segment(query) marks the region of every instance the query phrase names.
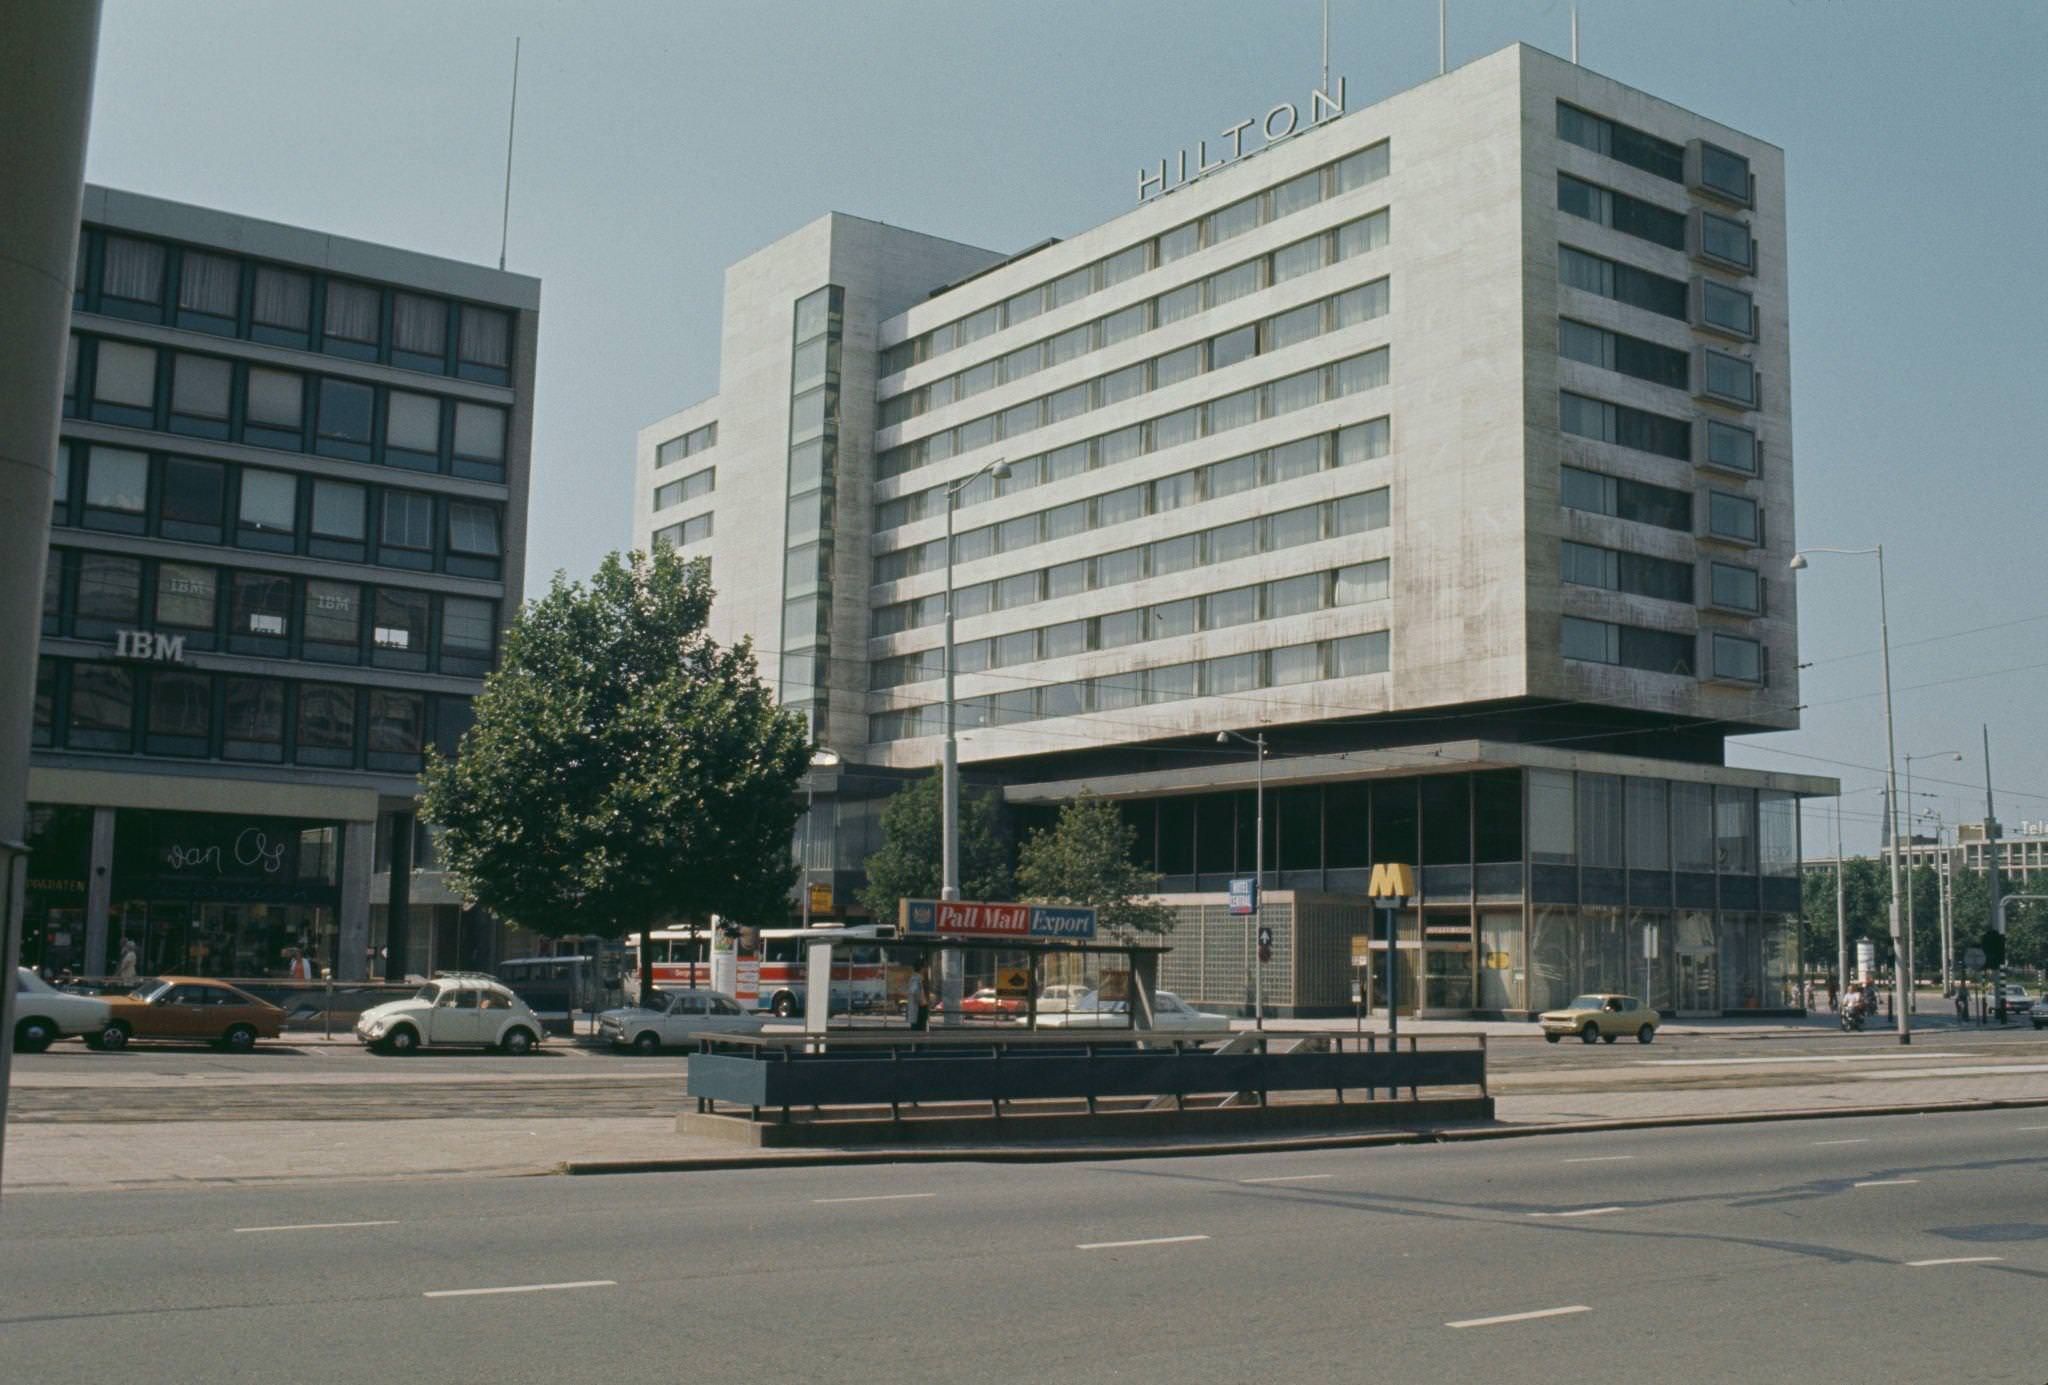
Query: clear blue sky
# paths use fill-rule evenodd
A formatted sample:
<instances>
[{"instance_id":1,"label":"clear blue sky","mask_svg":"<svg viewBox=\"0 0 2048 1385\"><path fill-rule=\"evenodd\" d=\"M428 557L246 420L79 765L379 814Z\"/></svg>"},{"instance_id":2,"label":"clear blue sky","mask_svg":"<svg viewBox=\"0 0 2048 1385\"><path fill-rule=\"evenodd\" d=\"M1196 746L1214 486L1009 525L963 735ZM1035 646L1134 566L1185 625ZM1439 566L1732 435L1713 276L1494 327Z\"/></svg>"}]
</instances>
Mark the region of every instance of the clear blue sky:
<instances>
[{"instance_id":1,"label":"clear blue sky","mask_svg":"<svg viewBox=\"0 0 2048 1385\"><path fill-rule=\"evenodd\" d=\"M107 0L88 176L118 186L486 263L496 259L511 41L525 37L509 266L544 279L529 580L583 571L628 540L634 431L714 389L722 267L831 208L1005 250L1085 229L1127 209L1137 165L1309 89L1319 66L1320 0L671 0L667 3L422 0ZM1982 814L1979 722L1991 723L2004 820L2048 819L2048 488L2048 279L2039 262L2048 216L2048 119L2041 97L2048 5L2019 0L1581 0L1582 61L1597 70L1782 145L1788 152L1798 539L1806 545L1887 545L1901 754L1963 749L1966 763L1916 766L1947 820ZM1849 791L1875 787L1883 760L1874 573L1867 559L1821 559L1802 579L1805 729L1738 743L1736 762L1841 775ZM1332 61L1354 109L1435 74L1435 0L1332 0ZM1517 41L1568 52L1568 0L1450 0L1452 64ZM1875 843L1878 797L1857 791L1845 800L1851 849ZM1823 804L1808 814L1809 851L1831 836Z\"/></svg>"}]
</instances>

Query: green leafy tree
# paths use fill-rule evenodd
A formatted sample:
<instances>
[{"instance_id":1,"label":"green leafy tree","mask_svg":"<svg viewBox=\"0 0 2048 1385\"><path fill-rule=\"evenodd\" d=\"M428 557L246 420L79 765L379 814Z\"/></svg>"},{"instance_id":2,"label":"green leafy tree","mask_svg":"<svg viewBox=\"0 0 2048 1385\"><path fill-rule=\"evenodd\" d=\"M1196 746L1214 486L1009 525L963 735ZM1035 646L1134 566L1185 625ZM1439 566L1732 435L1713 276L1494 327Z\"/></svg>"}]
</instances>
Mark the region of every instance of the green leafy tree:
<instances>
[{"instance_id":1,"label":"green leafy tree","mask_svg":"<svg viewBox=\"0 0 2048 1385\"><path fill-rule=\"evenodd\" d=\"M707 565L660 545L652 556L610 554L586 586L558 574L548 594L525 607L506 634L501 668L487 678L457 758L431 757L423 778L422 812L444 829L439 851L463 895L509 921L547 936L642 932L642 998L653 986L645 954L647 930L673 919L707 920L713 914L756 925L784 918L796 870L790 846L811 746L804 722L777 707L746 642L723 648L705 632L713 596Z\"/></svg>"},{"instance_id":2,"label":"green leafy tree","mask_svg":"<svg viewBox=\"0 0 2048 1385\"><path fill-rule=\"evenodd\" d=\"M1032 902L1097 908L1100 926L1116 935L1165 933L1173 926L1173 912L1166 906L1139 897L1157 891L1158 877L1141 869L1134 860L1138 834L1111 802L1085 794L1063 806L1054 826L1033 832L1020 847L1017 880L1024 899Z\"/></svg>"},{"instance_id":3,"label":"green leafy tree","mask_svg":"<svg viewBox=\"0 0 2048 1385\"><path fill-rule=\"evenodd\" d=\"M935 773L905 786L888 801L881 816L882 845L866 862L867 883L860 895L862 902L878 922L894 922L900 899L939 899L942 885L942 796L939 776ZM960 807L960 862L963 899L1003 901L1011 898L1013 888L1009 828L999 800L992 794L962 792Z\"/></svg>"}]
</instances>

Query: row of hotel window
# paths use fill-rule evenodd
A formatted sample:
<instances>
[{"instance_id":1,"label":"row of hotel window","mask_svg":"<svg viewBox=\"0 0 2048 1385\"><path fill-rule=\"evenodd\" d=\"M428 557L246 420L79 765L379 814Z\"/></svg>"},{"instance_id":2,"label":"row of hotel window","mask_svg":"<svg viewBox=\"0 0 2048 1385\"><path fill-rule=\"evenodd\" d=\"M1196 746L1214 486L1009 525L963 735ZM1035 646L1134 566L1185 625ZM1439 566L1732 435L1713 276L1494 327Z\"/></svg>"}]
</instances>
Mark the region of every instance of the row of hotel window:
<instances>
[{"instance_id":1,"label":"row of hotel window","mask_svg":"<svg viewBox=\"0 0 2048 1385\"><path fill-rule=\"evenodd\" d=\"M1728 270L1746 274L1755 271L1755 244L1744 221L1696 208L1690 216L1562 173L1558 175L1557 204L1560 211L1664 247L1686 252Z\"/></svg>"},{"instance_id":2,"label":"row of hotel window","mask_svg":"<svg viewBox=\"0 0 2048 1385\"><path fill-rule=\"evenodd\" d=\"M1323 201L1387 177L1390 165L1390 144L1382 141L1114 254L891 347L883 352L881 370L888 376L1080 300Z\"/></svg>"},{"instance_id":3,"label":"row of hotel window","mask_svg":"<svg viewBox=\"0 0 2048 1385\"><path fill-rule=\"evenodd\" d=\"M1567 319L1559 319L1559 355L1649 383L1695 392L1703 398L1744 410L1755 410L1761 406L1759 375L1748 358L1703 346L1693 353L1615 331Z\"/></svg>"},{"instance_id":4,"label":"row of hotel window","mask_svg":"<svg viewBox=\"0 0 2048 1385\"><path fill-rule=\"evenodd\" d=\"M1382 631L1061 683L1017 689L956 701L956 726L962 730L1113 711L1203 697L1242 695L1268 688L1386 673L1389 669L1389 634ZM938 703L869 716L869 740L878 743L942 734L943 707Z\"/></svg>"},{"instance_id":5,"label":"row of hotel window","mask_svg":"<svg viewBox=\"0 0 2048 1385\"><path fill-rule=\"evenodd\" d=\"M1760 685L1768 682L1767 650L1759 641L1710 629L1693 633L1663 631L1624 624L1566 616L1562 618L1561 645L1564 658L1691 678L1702 668L1699 644L1706 643L1705 677Z\"/></svg>"},{"instance_id":6,"label":"row of hotel window","mask_svg":"<svg viewBox=\"0 0 2048 1385\"><path fill-rule=\"evenodd\" d=\"M182 637L186 649L481 677L493 668L498 604L491 600L266 572L53 548L46 573L42 612L43 635L103 641L130 630L149 630Z\"/></svg>"},{"instance_id":7,"label":"row of hotel window","mask_svg":"<svg viewBox=\"0 0 2048 1385\"><path fill-rule=\"evenodd\" d=\"M882 402L878 425L888 427L1141 335L1386 245L1390 214L1384 210L1247 261L1097 319L1021 347Z\"/></svg>"},{"instance_id":8,"label":"row of hotel window","mask_svg":"<svg viewBox=\"0 0 2048 1385\"><path fill-rule=\"evenodd\" d=\"M713 533L713 514L709 512L657 530L652 534L652 543L679 549L709 539Z\"/></svg>"},{"instance_id":9,"label":"row of hotel window","mask_svg":"<svg viewBox=\"0 0 2048 1385\"><path fill-rule=\"evenodd\" d=\"M1029 547L1308 475L1385 456L1389 446L1390 422L1384 417L1328 433L1318 434L1072 502L956 534L953 559L958 564ZM881 584L940 568L947 557L944 537L879 555L873 580ZM1085 471L1089 446L1082 443L1026 461L1036 466L1042 462L1049 482ZM961 498L963 505L976 488L971 485Z\"/></svg>"},{"instance_id":10,"label":"row of hotel window","mask_svg":"<svg viewBox=\"0 0 2048 1385\"><path fill-rule=\"evenodd\" d=\"M494 580L502 573L499 504L185 457L154 455L128 449L76 443L61 449L55 474L54 525L333 559Z\"/></svg>"},{"instance_id":11,"label":"row of hotel window","mask_svg":"<svg viewBox=\"0 0 2048 1385\"><path fill-rule=\"evenodd\" d=\"M1675 418L1630 406L1616 404L1567 391L1559 391L1560 428L1565 434L1686 462L1696 462L1753 477L1760 471L1758 436L1752 429L1717 418L1700 419L1700 451L1695 451L1695 420Z\"/></svg>"},{"instance_id":12,"label":"row of hotel window","mask_svg":"<svg viewBox=\"0 0 2048 1385\"><path fill-rule=\"evenodd\" d=\"M509 385L513 326L511 311L122 234L89 228L83 233L74 278L74 309L491 383Z\"/></svg>"},{"instance_id":13,"label":"row of hotel window","mask_svg":"<svg viewBox=\"0 0 2048 1385\"><path fill-rule=\"evenodd\" d=\"M139 754L408 773L420 770L428 746L451 750L475 720L470 698L412 691L42 657L37 665L33 742L38 747L102 753Z\"/></svg>"},{"instance_id":14,"label":"row of hotel window","mask_svg":"<svg viewBox=\"0 0 2048 1385\"><path fill-rule=\"evenodd\" d=\"M1560 138L1653 175L1739 206L1748 206L1754 202L1754 177L1745 157L1701 139L1683 146L1561 101L1556 107L1556 130Z\"/></svg>"},{"instance_id":15,"label":"row of hotel window","mask_svg":"<svg viewBox=\"0 0 2048 1385\"><path fill-rule=\"evenodd\" d=\"M1689 605L1695 601L1695 567L1691 563L1561 540L1561 570L1563 582ZM1756 569L1709 559L1707 604L1720 610L1749 615L1764 614L1765 583Z\"/></svg>"},{"instance_id":16,"label":"row of hotel window","mask_svg":"<svg viewBox=\"0 0 2048 1385\"><path fill-rule=\"evenodd\" d=\"M1572 247L1559 245L1559 280L1566 286L1664 316L1738 340L1756 340L1758 315L1753 296L1744 290L1701 276L1685 282Z\"/></svg>"},{"instance_id":17,"label":"row of hotel window","mask_svg":"<svg viewBox=\"0 0 2048 1385\"><path fill-rule=\"evenodd\" d=\"M963 674L1088 653L1385 599L1389 592L1389 560L1381 559L1212 593L960 643L954 650L954 671ZM871 663L870 688L881 689L943 678L944 670L942 651L934 648Z\"/></svg>"},{"instance_id":18,"label":"row of hotel window","mask_svg":"<svg viewBox=\"0 0 2048 1385\"><path fill-rule=\"evenodd\" d=\"M656 488L653 497L653 508L657 512L709 494L715 489L715 467L707 467Z\"/></svg>"},{"instance_id":19,"label":"row of hotel window","mask_svg":"<svg viewBox=\"0 0 2048 1385\"><path fill-rule=\"evenodd\" d=\"M1560 499L1566 508L1647 524L1689 534L1695 532L1693 493L1567 465L1561 468ZM1757 502L1746 497L1718 491L1708 491L1706 537L1757 548L1764 543L1764 515Z\"/></svg>"},{"instance_id":20,"label":"row of hotel window","mask_svg":"<svg viewBox=\"0 0 2048 1385\"><path fill-rule=\"evenodd\" d=\"M657 445L655 465L659 468L701 453L717 443L717 422L713 421L674 438L669 439Z\"/></svg>"},{"instance_id":21,"label":"row of hotel window","mask_svg":"<svg viewBox=\"0 0 2048 1385\"><path fill-rule=\"evenodd\" d=\"M1382 488L1289 509L1094 556L959 587L953 593L955 618L966 618L1176 573L1389 527L1390 490ZM944 620L946 595L936 593L875 608L873 636L884 637Z\"/></svg>"},{"instance_id":22,"label":"row of hotel window","mask_svg":"<svg viewBox=\"0 0 2048 1385\"><path fill-rule=\"evenodd\" d=\"M317 375L112 339L73 335L67 365L65 414L106 423L499 482L505 477L507 410L495 405L395 389L339 377Z\"/></svg>"},{"instance_id":23,"label":"row of hotel window","mask_svg":"<svg viewBox=\"0 0 2048 1385\"><path fill-rule=\"evenodd\" d=\"M1389 308L1389 280L1382 278L1344 292L1030 400L880 453L877 473L885 479L1100 409L1327 334L1381 317ZM1320 400L1319 368L1228 396L1202 408L1221 411L1221 419L1247 423L1259 415L1259 391L1279 392L1264 411L1283 412ZM1224 420L1205 428L1210 433L1237 423Z\"/></svg>"}]
</instances>

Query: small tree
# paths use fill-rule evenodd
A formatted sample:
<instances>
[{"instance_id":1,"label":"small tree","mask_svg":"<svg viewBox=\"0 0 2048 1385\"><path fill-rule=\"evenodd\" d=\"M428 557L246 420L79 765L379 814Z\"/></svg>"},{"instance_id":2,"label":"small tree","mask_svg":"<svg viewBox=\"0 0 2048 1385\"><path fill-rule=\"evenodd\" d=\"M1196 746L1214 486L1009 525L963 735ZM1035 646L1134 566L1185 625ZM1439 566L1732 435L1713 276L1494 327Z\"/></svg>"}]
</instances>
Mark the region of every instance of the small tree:
<instances>
[{"instance_id":1,"label":"small tree","mask_svg":"<svg viewBox=\"0 0 2048 1385\"><path fill-rule=\"evenodd\" d=\"M877 922L894 922L902 899L939 899L942 885L942 797L939 776L935 774L913 782L897 792L884 807L881 820L882 845L866 862L867 883L860 898ZM963 899L1007 901L1012 892L1011 847L1001 805L994 795L963 793L960 805L960 866Z\"/></svg>"},{"instance_id":2,"label":"small tree","mask_svg":"<svg viewBox=\"0 0 2048 1385\"><path fill-rule=\"evenodd\" d=\"M1085 794L1063 806L1053 827L1033 832L1020 848L1017 878L1023 897L1031 902L1096 908L1100 926L1117 935L1164 933L1172 928L1174 915L1167 906L1139 897L1156 891L1158 878L1140 869L1134 858L1138 834L1112 802Z\"/></svg>"},{"instance_id":3,"label":"small tree","mask_svg":"<svg viewBox=\"0 0 2048 1385\"><path fill-rule=\"evenodd\" d=\"M665 920L719 915L757 925L784 917L796 868L789 845L802 806L797 789L811 754L805 724L779 708L758 675L749 643L722 648L705 630L713 596L707 563L683 560L663 545L652 554L609 555L586 587L558 573L547 595L525 607L506 633L502 665L488 678L457 758L432 757L423 776L422 811L445 829L439 849L462 894L511 922L545 935L642 933L642 999L652 992L646 933Z\"/></svg>"}]
</instances>

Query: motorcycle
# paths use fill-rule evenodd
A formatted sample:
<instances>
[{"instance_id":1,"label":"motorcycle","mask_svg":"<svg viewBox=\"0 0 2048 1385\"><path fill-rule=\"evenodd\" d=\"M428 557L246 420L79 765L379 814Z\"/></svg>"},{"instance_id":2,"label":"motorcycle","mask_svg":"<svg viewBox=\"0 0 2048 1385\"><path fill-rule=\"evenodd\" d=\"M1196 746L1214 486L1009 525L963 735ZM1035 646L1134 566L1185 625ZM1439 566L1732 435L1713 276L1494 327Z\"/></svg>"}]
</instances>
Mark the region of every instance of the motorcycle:
<instances>
[{"instance_id":1,"label":"motorcycle","mask_svg":"<svg viewBox=\"0 0 2048 1385\"><path fill-rule=\"evenodd\" d=\"M1841 1028L1846 1032L1859 1032L1864 1029L1866 1016L1866 1007L1860 1002L1853 1001L1842 1006L1839 1017Z\"/></svg>"}]
</instances>

